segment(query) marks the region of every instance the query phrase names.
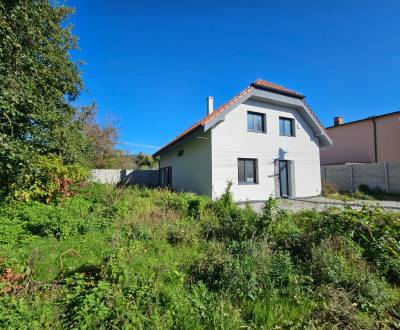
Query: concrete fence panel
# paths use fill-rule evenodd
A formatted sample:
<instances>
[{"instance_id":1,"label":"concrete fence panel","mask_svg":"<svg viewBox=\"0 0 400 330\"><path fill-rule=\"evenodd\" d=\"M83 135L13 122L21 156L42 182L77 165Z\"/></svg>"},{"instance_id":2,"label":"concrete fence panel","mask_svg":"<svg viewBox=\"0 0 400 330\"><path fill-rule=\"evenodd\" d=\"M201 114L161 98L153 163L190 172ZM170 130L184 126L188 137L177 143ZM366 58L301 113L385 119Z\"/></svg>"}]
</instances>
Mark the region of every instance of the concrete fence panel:
<instances>
[{"instance_id":1,"label":"concrete fence panel","mask_svg":"<svg viewBox=\"0 0 400 330\"><path fill-rule=\"evenodd\" d=\"M387 163L387 170L389 178L389 187L390 191L396 193L400 193L400 163Z\"/></svg>"},{"instance_id":2,"label":"concrete fence panel","mask_svg":"<svg viewBox=\"0 0 400 330\"><path fill-rule=\"evenodd\" d=\"M361 185L365 185L369 186L372 190L380 189L383 191L387 190L385 174L385 163L373 163L371 164L357 164L349 165L353 167L354 185L354 189L356 189Z\"/></svg>"},{"instance_id":3,"label":"concrete fence panel","mask_svg":"<svg viewBox=\"0 0 400 330\"><path fill-rule=\"evenodd\" d=\"M330 165L321 166L321 179L322 183L331 183L340 191L354 191L361 185L367 185L371 190L379 189L386 192L393 193L400 193L400 163L382 163L360 164Z\"/></svg>"},{"instance_id":4,"label":"concrete fence panel","mask_svg":"<svg viewBox=\"0 0 400 330\"><path fill-rule=\"evenodd\" d=\"M91 175L92 181L99 183L110 184L114 185L118 184L135 185L140 185L152 187L155 187L159 185L159 171L151 169L147 170L134 170L112 169L91 169Z\"/></svg>"},{"instance_id":5,"label":"concrete fence panel","mask_svg":"<svg viewBox=\"0 0 400 330\"><path fill-rule=\"evenodd\" d=\"M346 166L338 165L333 165L329 166L325 166L321 167L323 168L324 177L322 182L328 182L333 184L339 190L347 191L351 191L352 190L352 186L350 168Z\"/></svg>"}]
</instances>

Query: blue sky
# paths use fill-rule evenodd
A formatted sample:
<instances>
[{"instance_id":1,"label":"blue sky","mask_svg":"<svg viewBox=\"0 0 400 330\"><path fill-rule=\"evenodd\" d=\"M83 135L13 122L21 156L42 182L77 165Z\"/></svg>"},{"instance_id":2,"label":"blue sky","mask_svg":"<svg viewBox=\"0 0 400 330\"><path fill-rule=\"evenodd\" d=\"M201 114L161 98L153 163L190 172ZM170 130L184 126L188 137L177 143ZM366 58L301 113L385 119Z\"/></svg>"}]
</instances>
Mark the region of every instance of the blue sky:
<instances>
[{"instance_id":1,"label":"blue sky","mask_svg":"<svg viewBox=\"0 0 400 330\"><path fill-rule=\"evenodd\" d=\"M76 13L71 20L74 25L74 32L79 38L80 51L72 55L87 62L82 68L86 90L78 101L82 105L95 100L99 107L99 115L102 122L111 117L119 120L121 147L131 153L142 152L152 153L206 114L205 99L208 95L214 96L216 106L222 104L259 77L306 94L308 102L324 124L330 126L335 115L342 115L348 121L378 114L400 110L400 2L396 0L368 1L192 1L68 0L67 4L76 8Z\"/></svg>"}]
</instances>

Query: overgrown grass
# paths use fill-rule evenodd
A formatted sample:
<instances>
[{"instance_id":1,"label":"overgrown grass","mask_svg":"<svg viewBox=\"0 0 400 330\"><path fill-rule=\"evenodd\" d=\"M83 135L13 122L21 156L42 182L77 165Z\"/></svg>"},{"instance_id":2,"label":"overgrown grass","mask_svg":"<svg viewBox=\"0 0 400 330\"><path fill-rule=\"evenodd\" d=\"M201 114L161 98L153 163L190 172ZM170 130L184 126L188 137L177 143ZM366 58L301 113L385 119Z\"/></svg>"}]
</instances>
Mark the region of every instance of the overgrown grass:
<instances>
[{"instance_id":1,"label":"overgrown grass","mask_svg":"<svg viewBox=\"0 0 400 330\"><path fill-rule=\"evenodd\" d=\"M341 192L333 194L328 195L327 197L331 199L334 199L344 201L368 200L375 201L400 201L400 194L392 193L375 192L367 193L360 191L356 191L352 193L350 192Z\"/></svg>"},{"instance_id":2,"label":"overgrown grass","mask_svg":"<svg viewBox=\"0 0 400 330\"><path fill-rule=\"evenodd\" d=\"M292 213L277 209L274 200L268 200L262 213L256 214L250 207L240 208L233 203L229 190L218 202L190 194L178 194L167 191L134 188L116 189L103 185L92 185L82 190L80 194L57 205L14 203L0 206L0 327L36 329L55 328L109 328L170 329L308 328L369 329L399 327L400 275L400 215L366 208L359 211L348 208L342 211L334 209L324 212L307 211Z\"/></svg>"},{"instance_id":3,"label":"overgrown grass","mask_svg":"<svg viewBox=\"0 0 400 330\"><path fill-rule=\"evenodd\" d=\"M333 184L328 182L323 184L322 189L322 195L328 198L337 200L346 201L366 200L377 201L400 201L400 194L396 193L387 193L378 187L372 189L367 185L363 184L358 187L355 192L341 191L337 191L336 186Z\"/></svg>"}]
</instances>

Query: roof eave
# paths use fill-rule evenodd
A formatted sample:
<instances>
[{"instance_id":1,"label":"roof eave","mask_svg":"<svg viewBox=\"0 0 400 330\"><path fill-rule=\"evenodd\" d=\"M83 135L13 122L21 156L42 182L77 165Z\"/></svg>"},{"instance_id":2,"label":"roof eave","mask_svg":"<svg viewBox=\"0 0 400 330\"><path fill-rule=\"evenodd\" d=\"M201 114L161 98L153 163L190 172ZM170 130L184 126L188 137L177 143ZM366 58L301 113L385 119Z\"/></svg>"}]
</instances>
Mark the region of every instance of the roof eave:
<instances>
[{"instance_id":1,"label":"roof eave","mask_svg":"<svg viewBox=\"0 0 400 330\"><path fill-rule=\"evenodd\" d=\"M192 130L183 135L178 137L177 139L155 152L152 156L155 157L159 156L161 153L169 151L181 145L190 139L191 139L197 136L203 132L204 132L204 124L201 123L198 125Z\"/></svg>"}]
</instances>

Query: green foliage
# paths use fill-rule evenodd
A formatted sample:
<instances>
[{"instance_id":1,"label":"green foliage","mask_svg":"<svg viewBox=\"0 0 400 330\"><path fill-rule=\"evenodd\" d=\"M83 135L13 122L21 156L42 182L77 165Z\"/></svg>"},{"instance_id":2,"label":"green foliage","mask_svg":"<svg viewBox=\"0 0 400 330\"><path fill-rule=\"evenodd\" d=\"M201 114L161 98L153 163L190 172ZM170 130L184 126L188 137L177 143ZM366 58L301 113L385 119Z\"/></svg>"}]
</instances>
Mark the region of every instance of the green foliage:
<instances>
[{"instance_id":1,"label":"green foliage","mask_svg":"<svg viewBox=\"0 0 400 330\"><path fill-rule=\"evenodd\" d=\"M311 265L313 277L320 283L328 284L345 289L353 295L353 299L363 311L381 313L386 309L386 304L389 300L387 291L384 283L371 273L367 271L368 266L362 259L353 242L348 242L344 239L340 237L325 239L320 245L312 249L312 261Z\"/></svg>"},{"instance_id":2,"label":"green foliage","mask_svg":"<svg viewBox=\"0 0 400 330\"><path fill-rule=\"evenodd\" d=\"M84 133L82 124L77 115L79 111L70 104L79 94L82 87L78 63L72 61L69 51L77 48L76 39L72 34L70 25L65 24L73 9L63 6L55 6L48 0L0 1L0 167L0 195L7 196L16 190L20 179L25 184L34 178L24 176L33 176L37 166L31 162L41 155L53 154L60 155L64 164L76 164L87 165L87 157L89 142ZM34 186L30 190L40 190L34 193L41 194L40 189Z\"/></svg>"},{"instance_id":3,"label":"green foliage","mask_svg":"<svg viewBox=\"0 0 400 330\"><path fill-rule=\"evenodd\" d=\"M214 202L207 198L184 193L178 194L168 190L131 187L121 189L99 184L81 188L80 193L57 204L25 203L17 201L0 206L0 326L6 328L162 328L197 329L280 328L289 329L342 328L357 329L398 328L399 291L399 215L365 208L359 211L350 209L291 213L279 210L271 197L258 215L247 205L239 207L233 203L229 188L221 199Z\"/></svg>"},{"instance_id":4,"label":"green foliage","mask_svg":"<svg viewBox=\"0 0 400 330\"><path fill-rule=\"evenodd\" d=\"M65 200L64 204L54 205L48 205L38 202L24 203L15 201L9 204L3 205L0 209L0 225L3 229L0 233L0 241L1 245L17 246L26 244L36 237L44 237L49 236L58 239L64 239L76 235L81 235L91 231L103 231L109 228L113 221L108 215L110 207L103 204L97 204L85 199L83 195Z\"/></svg>"},{"instance_id":5,"label":"green foliage","mask_svg":"<svg viewBox=\"0 0 400 330\"><path fill-rule=\"evenodd\" d=\"M67 197L73 195L73 187L85 181L88 177L88 173L87 169L77 164L64 165L61 156L48 155L50 156L36 156L31 161L30 167L10 185L11 194L15 199L28 202L34 200L49 203L58 200L63 197Z\"/></svg>"},{"instance_id":6,"label":"green foliage","mask_svg":"<svg viewBox=\"0 0 400 330\"><path fill-rule=\"evenodd\" d=\"M357 191L351 192L343 192L337 193L336 189L332 190L324 185L322 194L328 198L340 200L344 201L365 200L379 200L396 201L400 201L400 194L396 193L387 193L378 187L372 189L367 185L363 184L358 187Z\"/></svg>"},{"instance_id":7,"label":"green foliage","mask_svg":"<svg viewBox=\"0 0 400 330\"><path fill-rule=\"evenodd\" d=\"M135 161L135 165L137 169L141 169L154 168L156 165L157 164L157 160L152 157L151 155L147 155L141 152L136 156Z\"/></svg>"}]
</instances>

